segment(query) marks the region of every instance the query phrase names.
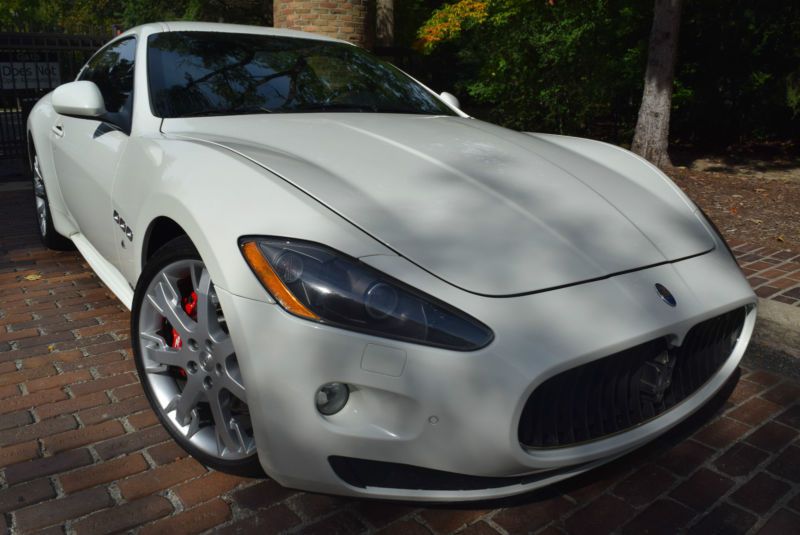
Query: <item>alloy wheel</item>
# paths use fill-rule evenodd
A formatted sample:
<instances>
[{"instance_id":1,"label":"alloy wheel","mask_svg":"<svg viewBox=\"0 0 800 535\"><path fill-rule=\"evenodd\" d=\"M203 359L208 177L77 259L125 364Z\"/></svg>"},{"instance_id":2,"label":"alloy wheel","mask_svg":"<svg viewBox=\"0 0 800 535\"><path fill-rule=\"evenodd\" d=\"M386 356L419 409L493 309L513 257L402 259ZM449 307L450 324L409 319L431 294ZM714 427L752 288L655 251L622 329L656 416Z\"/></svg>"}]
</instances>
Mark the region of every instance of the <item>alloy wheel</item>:
<instances>
[{"instance_id":1,"label":"alloy wheel","mask_svg":"<svg viewBox=\"0 0 800 535\"><path fill-rule=\"evenodd\" d=\"M43 237L47 235L47 203L45 187L39 163L38 155L34 155L33 168L33 175L35 202L37 218L40 232Z\"/></svg>"},{"instance_id":2,"label":"alloy wheel","mask_svg":"<svg viewBox=\"0 0 800 535\"><path fill-rule=\"evenodd\" d=\"M238 460L252 455L256 451L244 385L231 338L208 271L200 260L186 259L168 264L151 280L139 311L139 337L144 373L143 380L147 381L153 394L155 409L161 412L162 419L194 446L210 456L224 460Z\"/></svg>"}]
</instances>

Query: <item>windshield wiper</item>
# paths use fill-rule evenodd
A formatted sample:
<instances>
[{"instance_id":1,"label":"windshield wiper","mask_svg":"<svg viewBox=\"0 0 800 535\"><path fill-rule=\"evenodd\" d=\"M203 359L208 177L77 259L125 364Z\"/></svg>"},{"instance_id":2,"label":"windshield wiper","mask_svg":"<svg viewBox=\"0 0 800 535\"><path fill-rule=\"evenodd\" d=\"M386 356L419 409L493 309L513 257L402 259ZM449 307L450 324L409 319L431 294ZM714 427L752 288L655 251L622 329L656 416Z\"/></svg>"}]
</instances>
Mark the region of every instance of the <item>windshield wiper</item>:
<instances>
[{"instance_id":1,"label":"windshield wiper","mask_svg":"<svg viewBox=\"0 0 800 535\"><path fill-rule=\"evenodd\" d=\"M204 117L215 116L238 115L250 114L273 113L273 110L260 106L247 106L245 107L221 108L210 108L198 110L182 114L180 117Z\"/></svg>"}]
</instances>

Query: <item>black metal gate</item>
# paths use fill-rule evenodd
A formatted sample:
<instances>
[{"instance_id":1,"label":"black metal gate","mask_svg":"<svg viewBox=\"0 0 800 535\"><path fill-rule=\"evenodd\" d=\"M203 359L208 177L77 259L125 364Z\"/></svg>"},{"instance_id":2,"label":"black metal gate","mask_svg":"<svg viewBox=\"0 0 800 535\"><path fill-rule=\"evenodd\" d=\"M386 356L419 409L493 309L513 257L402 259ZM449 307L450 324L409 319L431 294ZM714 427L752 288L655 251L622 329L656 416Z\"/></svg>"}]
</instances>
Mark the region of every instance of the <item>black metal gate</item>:
<instances>
[{"instance_id":1,"label":"black metal gate","mask_svg":"<svg viewBox=\"0 0 800 535\"><path fill-rule=\"evenodd\" d=\"M54 34L0 33L0 160L25 157L26 152L25 127L29 112L38 99L62 83L72 80L90 55L104 43L101 38Z\"/></svg>"}]
</instances>

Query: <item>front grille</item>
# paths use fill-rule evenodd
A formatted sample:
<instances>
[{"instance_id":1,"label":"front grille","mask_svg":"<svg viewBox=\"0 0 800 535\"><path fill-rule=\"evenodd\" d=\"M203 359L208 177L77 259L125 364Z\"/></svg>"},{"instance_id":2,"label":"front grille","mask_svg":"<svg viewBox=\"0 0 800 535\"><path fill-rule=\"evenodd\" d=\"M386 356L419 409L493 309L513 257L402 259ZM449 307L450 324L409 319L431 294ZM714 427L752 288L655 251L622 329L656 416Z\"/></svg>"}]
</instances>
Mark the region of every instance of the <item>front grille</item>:
<instances>
[{"instance_id":1,"label":"front grille","mask_svg":"<svg viewBox=\"0 0 800 535\"><path fill-rule=\"evenodd\" d=\"M670 348L663 337L565 371L545 381L530 396L523 410L518 429L519 443L532 448L563 447L597 439L635 427L667 411L694 393L719 370L730 355L742 330L748 308L743 307L697 324L689 332L680 347Z\"/></svg>"}]
</instances>

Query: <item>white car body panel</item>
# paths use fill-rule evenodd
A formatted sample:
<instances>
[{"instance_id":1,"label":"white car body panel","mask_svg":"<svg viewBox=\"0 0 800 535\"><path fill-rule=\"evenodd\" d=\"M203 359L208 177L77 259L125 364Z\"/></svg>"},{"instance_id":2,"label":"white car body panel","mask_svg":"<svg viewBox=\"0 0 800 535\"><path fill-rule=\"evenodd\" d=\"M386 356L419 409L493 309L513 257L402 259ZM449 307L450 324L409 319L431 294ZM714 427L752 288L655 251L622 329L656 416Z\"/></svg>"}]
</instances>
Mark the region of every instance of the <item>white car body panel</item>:
<instances>
[{"instance_id":1,"label":"white car body panel","mask_svg":"<svg viewBox=\"0 0 800 535\"><path fill-rule=\"evenodd\" d=\"M350 251L353 256L392 253L387 248L371 240L319 203L311 202L307 195L279 180L265 180L264 170L243 158L232 157L228 150L210 144L164 139L141 140L129 147L128 158L138 164L121 166L114 193L114 207L134 230L133 244L121 253L120 270L134 283L142 269L142 249L148 228L157 217L168 216L179 224L188 234L200 252L214 278L215 285L249 298L272 301L243 260L237 241L243 235L274 235L291 234L300 226L305 227L308 238ZM253 194L244 195L229 182L234 179L245 190Z\"/></svg>"},{"instance_id":2,"label":"white car body panel","mask_svg":"<svg viewBox=\"0 0 800 535\"><path fill-rule=\"evenodd\" d=\"M63 137L52 137L54 167L58 170L59 182L65 203L81 232L99 253L111 263L116 264L117 246L113 227L109 225L111 210L111 194L118 166L129 140L129 135L94 120L62 116L57 123L63 130Z\"/></svg>"},{"instance_id":3,"label":"white car body panel","mask_svg":"<svg viewBox=\"0 0 800 535\"><path fill-rule=\"evenodd\" d=\"M268 452L264 469L283 485L342 493L340 480L332 472L326 482L319 476L328 470L328 455L338 455L380 460L480 476L510 476L567 466L577 466L549 482L584 471L582 464L610 460L658 436L701 407L730 377L742 357L754 325L755 309L751 310L740 341L730 359L699 392L663 416L624 433L574 447L549 450L527 450L519 447L516 424L528 395L546 379L562 371L659 336L673 337L678 343L691 326L728 308L753 303L751 289L737 273L727 270L730 260L726 251L720 250L694 259L549 292L503 299L487 299L460 291L461 300L449 301L468 313L492 319L496 338L488 347L474 352L460 353L383 340L310 323L288 315L277 306L220 294L224 307L236 315L232 324L241 329L246 351L258 355L255 367L245 370L253 388L258 421L270 422L257 437L258 446ZM343 412L328 418L302 408L313 401L277 385L281 382L316 384L330 380L352 383L358 391ZM367 344L379 344L406 352L407 358L403 374L398 377L363 370L362 357ZM540 480L534 484L484 490L480 492L412 491L415 498L436 501L502 497L549 483ZM652 281L663 281L681 299L680 309L641 306L654 296ZM377 256L364 260L394 276L409 271L403 260ZM384 498L409 497L409 492L392 489L348 487L348 494ZM424 272L408 281L428 288L450 286ZM286 434L270 435L270 431L289 419L292 423ZM280 366L280 378L265 371ZM431 425L429 417L436 416L437 424Z\"/></svg>"},{"instance_id":4,"label":"white car body panel","mask_svg":"<svg viewBox=\"0 0 800 535\"><path fill-rule=\"evenodd\" d=\"M126 279L122 275L114 266L114 265L105 258L99 252L83 234L75 233L70 237L78 250L98 276L129 310L131 309L133 298L133 290Z\"/></svg>"},{"instance_id":5,"label":"white car body panel","mask_svg":"<svg viewBox=\"0 0 800 535\"><path fill-rule=\"evenodd\" d=\"M722 241L689 200L664 174L637 156L608 144L570 137L513 132L465 117L346 114L264 115L163 120L152 114L147 93L147 36L169 30L221 31L329 39L300 32L230 25L172 22L146 25L125 33L138 37L131 133L107 131L95 137L100 121L62 117L54 112L48 95L34 107L27 126L42 167L56 231L70 237L98 275L129 308L146 259L151 229L166 217L181 227L196 246L215 284L242 368L261 464L279 483L321 492L393 499L464 500L507 496L552 483L622 455L668 430L705 404L733 374L748 344L755 319L755 296ZM742 306L749 310L743 330L729 359L699 390L665 413L634 428L602 439L565 448L538 450L522 447L516 431L524 403L537 386L558 373L662 336L678 346L694 324ZM391 340L311 322L288 314L261 285L243 258L237 241L244 236L282 236L325 244L468 314L492 328L495 340L477 351L462 352ZM528 483L475 490L425 490L351 486L336 474L328 461L333 454L485 477L507 477L560 469ZM340 413L324 417L314 409L314 394L320 385L333 380L353 385L350 402ZM657 282L670 288L678 303L673 307L661 302L653 287ZM51 127L62 123L65 137L57 139ZM112 217L117 212L131 236Z\"/></svg>"},{"instance_id":6,"label":"white car body panel","mask_svg":"<svg viewBox=\"0 0 800 535\"><path fill-rule=\"evenodd\" d=\"M484 295L514 295L563 286L708 252L714 246L711 236L678 195L639 160L606 146L593 152L600 161L585 158L574 143L550 141L550 136L527 136L472 119L422 116L387 116L379 114L293 114L195 119L166 119L161 129L165 134L214 141L261 164L292 183L419 266L465 290ZM602 162L605 152L615 159L611 163Z\"/></svg>"},{"instance_id":7,"label":"white car body panel","mask_svg":"<svg viewBox=\"0 0 800 535\"><path fill-rule=\"evenodd\" d=\"M51 146L53 133L52 128L60 118L53 109L50 101L52 92L39 100L30 113L28 123L29 144L47 148L39 154L40 164L43 170L43 176L49 197L54 226L59 233L68 237L77 231L77 224L67 210L56 174Z\"/></svg>"}]
</instances>

